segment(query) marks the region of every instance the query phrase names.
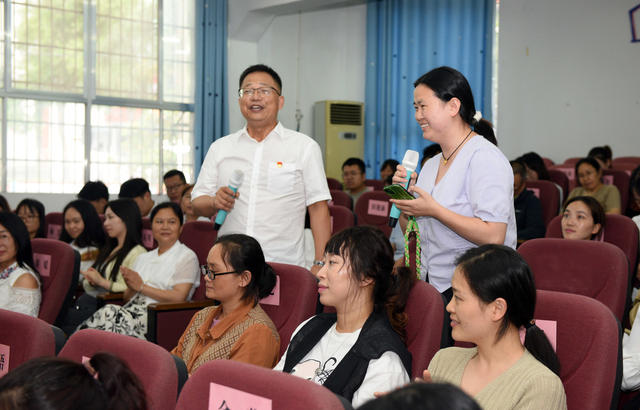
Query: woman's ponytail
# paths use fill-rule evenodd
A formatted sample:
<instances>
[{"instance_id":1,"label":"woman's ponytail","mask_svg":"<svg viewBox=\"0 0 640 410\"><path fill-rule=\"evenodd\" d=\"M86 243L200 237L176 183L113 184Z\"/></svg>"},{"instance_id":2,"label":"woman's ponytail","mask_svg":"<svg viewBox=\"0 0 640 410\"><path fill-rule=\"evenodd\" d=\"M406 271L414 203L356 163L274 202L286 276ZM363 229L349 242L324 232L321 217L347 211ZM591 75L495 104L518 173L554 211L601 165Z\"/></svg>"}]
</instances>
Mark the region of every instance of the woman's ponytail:
<instances>
[{"instance_id":1,"label":"woman's ponytail","mask_svg":"<svg viewBox=\"0 0 640 410\"><path fill-rule=\"evenodd\" d=\"M557 356L552 346L545 333L535 324L530 322L525 328L525 333L524 346L534 357L557 375L560 376L560 364Z\"/></svg>"},{"instance_id":2,"label":"woman's ponytail","mask_svg":"<svg viewBox=\"0 0 640 410\"><path fill-rule=\"evenodd\" d=\"M393 328L401 337L403 341L406 340L406 333L407 315L405 311L407 301L412 287L415 281L415 276L408 267L395 267L391 274L391 282L386 294L384 306L389 320Z\"/></svg>"}]
</instances>

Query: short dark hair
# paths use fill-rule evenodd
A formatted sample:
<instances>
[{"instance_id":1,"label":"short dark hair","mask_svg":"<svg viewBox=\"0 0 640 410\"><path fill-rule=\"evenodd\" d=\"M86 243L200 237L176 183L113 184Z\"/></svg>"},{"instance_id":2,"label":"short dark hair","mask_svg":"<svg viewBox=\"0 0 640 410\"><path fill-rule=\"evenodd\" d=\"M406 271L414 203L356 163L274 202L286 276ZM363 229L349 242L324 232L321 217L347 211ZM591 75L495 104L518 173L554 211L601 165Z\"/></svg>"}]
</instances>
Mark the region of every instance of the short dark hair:
<instances>
[{"instance_id":1,"label":"short dark hair","mask_svg":"<svg viewBox=\"0 0 640 410\"><path fill-rule=\"evenodd\" d=\"M99 181L88 181L83 187L77 195L77 198L86 200L91 201L95 201L101 199L109 200L109 192L107 186L103 182L98 180Z\"/></svg>"},{"instance_id":2,"label":"short dark hair","mask_svg":"<svg viewBox=\"0 0 640 410\"><path fill-rule=\"evenodd\" d=\"M601 166L599 162L593 157L586 157L581 159L575 164L575 176L578 183L580 186L580 182L578 176L578 170L581 165L586 164L590 165L594 168L597 173L601 170Z\"/></svg>"},{"instance_id":3,"label":"short dark hair","mask_svg":"<svg viewBox=\"0 0 640 410\"><path fill-rule=\"evenodd\" d=\"M46 238L46 232L45 227L46 223L45 216L45 208L43 204L39 201L35 199L29 198L21 200L15 210L16 215L22 207L26 207L30 212L35 213L38 217L39 222L39 226L35 236L37 238Z\"/></svg>"},{"instance_id":4,"label":"short dark hair","mask_svg":"<svg viewBox=\"0 0 640 410\"><path fill-rule=\"evenodd\" d=\"M438 144L434 143L427 146L423 149L423 161L425 157L426 158L429 159L433 157L442 152L442 147Z\"/></svg>"},{"instance_id":5,"label":"short dark hair","mask_svg":"<svg viewBox=\"0 0 640 410\"><path fill-rule=\"evenodd\" d=\"M543 331L534 324L530 326L534 317L536 301L536 289L533 276L529 267L526 262L514 249L501 245L488 244L469 249L456 259L456 267L466 280L471 290L484 304L488 304L499 298L503 298L506 302L507 310L496 335L496 341L504 336L510 324L517 328L526 327L524 347L537 359L555 373L559 374L560 365L557 356Z\"/></svg>"},{"instance_id":6,"label":"short dark hair","mask_svg":"<svg viewBox=\"0 0 640 410\"><path fill-rule=\"evenodd\" d=\"M635 191L637 193L636 194L640 195L640 166L639 166L635 168L631 174L630 181L630 193L632 197Z\"/></svg>"},{"instance_id":7,"label":"short dark hair","mask_svg":"<svg viewBox=\"0 0 640 410\"><path fill-rule=\"evenodd\" d=\"M150 191L148 182L142 178L133 178L126 181L121 185L120 190L118 197L119 199L128 198L134 198L142 196L146 193Z\"/></svg>"},{"instance_id":8,"label":"short dark hair","mask_svg":"<svg viewBox=\"0 0 640 410\"><path fill-rule=\"evenodd\" d=\"M174 176L179 176L182 182L185 183L186 183L186 179L184 174L182 171L175 169L173 169L166 172L163 177L163 181Z\"/></svg>"},{"instance_id":9,"label":"short dark hair","mask_svg":"<svg viewBox=\"0 0 640 410\"><path fill-rule=\"evenodd\" d=\"M159 204L153 208L150 214L150 221L152 222L157 213L162 209L171 209L175 215L178 219L181 226L183 223L183 213L180 207L177 203L167 201Z\"/></svg>"},{"instance_id":10,"label":"short dark hair","mask_svg":"<svg viewBox=\"0 0 640 410\"><path fill-rule=\"evenodd\" d=\"M269 295L276 284L276 274L270 265L265 262L264 254L260 245L254 238L243 234L230 234L219 237L213 246L220 244L222 259L229 265L239 274L246 270L251 272L251 281L245 288L243 299L253 301L254 307L259 300Z\"/></svg>"},{"instance_id":11,"label":"short dark hair","mask_svg":"<svg viewBox=\"0 0 640 410\"><path fill-rule=\"evenodd\" d=\"M11 212L12 211L10 206L8 202L4 196L2 195L0 195L0 211L9 212Z\"/></svg>"},{"instance_id":12,"label":"short dark hair","mask_svg":"<svg viewBox=\"0 0 640 410\"><path fill-rule=\"evenodd\" d=\"M63 211L63 220L67 211L71 208L75 209L81 216L84 226L84 230L75 240L75 244L80 248L91 246L98 248L103 247L105 240L105 233L99 216L94 206L86 200L82 199L78 199L70 202L65 207ZM60 234L59 240L69 243L73 240L66 229L63 221L63 228Z\"/></svg>"},{"instance_id":13,"label":"short dark hair","mask_svg":"<svg viewBox=\"0 0 640 410\"><path fill-rule=\"evenodd\" d=\"M99 352L93 355L88 363L95 372L93 376L85 365L68 359L57 357L41 357L30 360L15 368L0 380L0 409L62 409L95 410L123 408L134 410L143 410L147 408L145 393L142 383L123 361L112 354Z\"/></svg>"},{"instance_id":14,"label":"short dark hair","mask_svg":"<svg viewBox=\"0 0 640 410\"><path fill-rule=\"evenodd\" d=\"M33 271L37 273L33 260L31 241L29 233L23 221L16 214L8 212L0 212L0 225L4 226L14 240L16 251L16 260L19 266Z\"/></svg>"},{"instance_id":15,"label":"short dark hair","mask_svg":"<svg viewBox=\"0 0 640 410\"><path fill-rule=\"evenodd\" d=\"M256 72L263 72L271 76L278 86L278 90L281 95L282 91L282 82L280 77L274 69L266 65L262 64L257 64L251 66L244 70L239 79L239 89L242 88L242 84L245 78L250 74Z\"/></svg>"},{"instance_id":16,"label":"short dark hair","mask_svg":"<svg viewBox=\"0 0 640 410\"><path fill-rule=\"evenodd\" d=\"M536 172L540 180L550 180L549 174L546 166L541 156L535 152L529 152L524 154L515 160L523 163L527 167Z\"/></svg>"},{"instance_id":17,"label":"short dark hair","mask_svg":"<svg viewBox=\"0 0 640 410\"><path fill-rule=\"evenodd\" d=\"M353 157L346 159L346 161L342 164L342 168L343 170L345 166L350 166L357 165L362 173L365 173L365 164L363 160L359 158Z\"/></svg>"},{"instance_id":18,"label":"short dark hair","mask_svg":"<svg viewBox=\"0 0 640 410\"><path fill-rule=\"evenodd\" d=\"M513 170L514 175L519 175L523 178L526 178L526 169L524 165L524 164L519 161L515 160L511 161L510 162L511 166Z\"/></svg>"},{"instance_id":19,"label":"short dark hair","mask_svg":"<svg viewBox=\"0 0 640 410\"><path fill-rule=\"evenodd\" d=\"M405 410L438 410L443 409L468 410L481 410L481 408L473 398L453 384L432 382L424 383L417 382L409 384L401 388L392 391L385 395L373 400L367 402L358 410L384 410L388 409Z\"/></svg>"},{"instance_id":20,"label":"short dark hair","mask_svg":"<svg viewBox=\"0 0 640 410\"><path fill-rule=\"evenodd\" d=\"M400 162L394 159L386 159L382 164L380 168L380 171L384 170L385 168L389 167L395 172L396 169Z\"/></svg>"},{"instance_id":21,"label":"short dark hair","mask_svg":"<svg viewBox=\"0 0 640 410\"><path fill-rule=\"evenodd\" d=\"M569 204L579 201L586 205L588 209L589 208L594 224L600 224L600 230L591 236L591 240L595 238L603 231L606 221L606 214L602 205L599 201L592 197L588 196L577 196L567 200L564 205L563 210L563 214Z\"/></svg>"}]
</instances>

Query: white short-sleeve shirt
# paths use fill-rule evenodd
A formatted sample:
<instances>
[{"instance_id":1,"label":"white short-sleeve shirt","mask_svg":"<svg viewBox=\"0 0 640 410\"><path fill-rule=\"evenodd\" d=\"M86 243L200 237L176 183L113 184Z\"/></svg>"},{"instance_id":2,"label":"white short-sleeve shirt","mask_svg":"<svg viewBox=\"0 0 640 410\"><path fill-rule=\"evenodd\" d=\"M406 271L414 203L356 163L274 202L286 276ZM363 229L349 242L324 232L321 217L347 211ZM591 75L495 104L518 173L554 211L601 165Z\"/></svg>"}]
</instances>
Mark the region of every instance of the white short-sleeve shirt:
<instances>
[{"instance_id":1,"label":"white short-sleeve shirt","mask_svg":"<svg viewBox=\"0 0 640 410\"><path fill-rule=\"evenodd\" d=\"M261 244L266 260L304 266L304 222L306 207L317 202L331 199L319 145L308 136L285 128L279 122L261 143L250 137L246 128L212 142L192 193L192 199L205 195L212 196L222 187L228 185L232 172L237 169L243 171L244 179L238 190L239 195L232 210L228 214L218 234L242 233L253 237Z\"/></svg>"},{"instance_id":2,"label":"white short-sleeve shirt","mask_svg":"<svg viewBox=\"0 0 640 410\"><path fill-rule=\"evenodd\" d=\"M174 245L162 254L158 256L158 248L141 255L136 259L133 270L139 274L145 284L158 289L167 290L178 284L185 283L191 283L193 285L187 297L187 301L191 298L195 290L199 285L199 266L196 254L189 248L177 240ZM145 295L147 305L157 301Z\"/></svg>"},{"instance_id":3,"label":"white short-sleeve shirt","mask_svg":"<svg viewBox=\"0 0 640 410\"><path fill-rule=\"evenodd\" d=\"M475 135L462 147L446 173L436 186L435 182L442 153L437 155L425 163L415 184L430 194L439 204L452 211L463 216L476 217L486 222L499 222L508 224L504 244L515 249L517 237L513 196L513 171L507 159L499 149L480 135ZM476 245L454 232L434 217L417 217L420 231L422 255L421 260L421 276L424 280L428 272L429 281L438 291L443 292L450 288L454 269L454 261L460 255Z\"/></svg>"}]
</instances>

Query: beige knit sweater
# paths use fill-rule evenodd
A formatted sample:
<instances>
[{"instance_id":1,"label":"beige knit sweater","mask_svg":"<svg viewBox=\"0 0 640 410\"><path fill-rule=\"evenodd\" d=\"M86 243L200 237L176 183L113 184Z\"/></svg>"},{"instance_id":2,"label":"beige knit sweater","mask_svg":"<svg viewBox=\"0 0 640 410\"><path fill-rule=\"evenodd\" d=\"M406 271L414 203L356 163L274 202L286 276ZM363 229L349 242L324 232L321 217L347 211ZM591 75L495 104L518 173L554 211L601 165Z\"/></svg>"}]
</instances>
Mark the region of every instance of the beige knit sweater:
<instances>
[{"instance_id":1,"label":"beige knit sweater","mask_svg":"<svg viewBox=\"0 0 640 410\"><path fill-rule=\"evenodd\" d=\"M565 391L560 378L525 350L521 358L510 368L487 385L474 398L484 410L508 410L512 409L525 410L567 410ZM465 367L469 361L477 352L477 348L466 348L450 347L437 352L428 367L434 382L447 382L460 386Z\"/></svg>"}]
</instances>

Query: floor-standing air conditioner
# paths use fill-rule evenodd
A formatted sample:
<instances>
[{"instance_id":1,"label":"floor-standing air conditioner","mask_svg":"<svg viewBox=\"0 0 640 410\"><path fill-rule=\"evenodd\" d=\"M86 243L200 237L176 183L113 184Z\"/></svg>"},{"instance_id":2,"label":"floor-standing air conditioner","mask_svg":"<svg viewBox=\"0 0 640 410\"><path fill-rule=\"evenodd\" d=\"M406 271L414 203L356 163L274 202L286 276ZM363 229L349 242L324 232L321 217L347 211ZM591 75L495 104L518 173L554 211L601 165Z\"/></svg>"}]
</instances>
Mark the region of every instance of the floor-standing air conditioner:
<instances>
[{"instance_id":1,"label":"floor-standing air conditioner","mask_svg":"<svg viewBox=\"0 0 640 410\"><path fill-rule=\"evenodd\" d=\"M321 147L324 159L326 176L342 181L342 164L348 157L357 157L363 159L364 153L364 104L360 102L327 100L314 103L314 137Z\"/></svg>"}]
</instances>

